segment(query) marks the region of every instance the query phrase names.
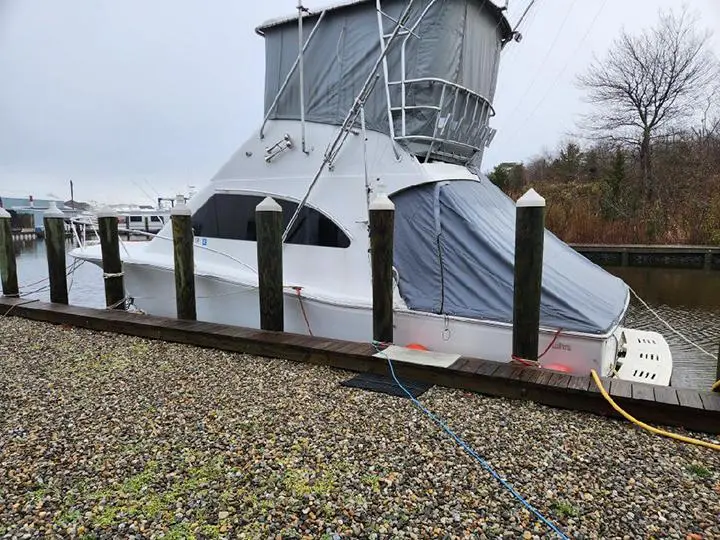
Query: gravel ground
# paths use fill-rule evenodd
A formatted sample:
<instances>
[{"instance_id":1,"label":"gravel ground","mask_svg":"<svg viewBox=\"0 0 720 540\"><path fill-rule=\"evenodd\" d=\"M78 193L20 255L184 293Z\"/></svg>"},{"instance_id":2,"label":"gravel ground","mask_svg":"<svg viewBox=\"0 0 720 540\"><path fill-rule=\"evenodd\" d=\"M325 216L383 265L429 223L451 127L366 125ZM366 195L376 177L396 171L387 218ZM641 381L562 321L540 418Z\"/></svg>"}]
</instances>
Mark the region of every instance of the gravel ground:
<instances>
[{"instance_id":1,"label":"gravel ground","mask_svg":"<svg viewBox=\"0 0 720 540\"><path fill-rule=\"evenodd\" d=\"M94 332L6 317L0 319L0 538L552 538L552 533L407 400L340 386L351 372ZM435 387L420 398L428 407L444 419L523 495L573 538L720 538L720 454L711 450L652 435L622 421Z\"/></svg>"}]
</instances>

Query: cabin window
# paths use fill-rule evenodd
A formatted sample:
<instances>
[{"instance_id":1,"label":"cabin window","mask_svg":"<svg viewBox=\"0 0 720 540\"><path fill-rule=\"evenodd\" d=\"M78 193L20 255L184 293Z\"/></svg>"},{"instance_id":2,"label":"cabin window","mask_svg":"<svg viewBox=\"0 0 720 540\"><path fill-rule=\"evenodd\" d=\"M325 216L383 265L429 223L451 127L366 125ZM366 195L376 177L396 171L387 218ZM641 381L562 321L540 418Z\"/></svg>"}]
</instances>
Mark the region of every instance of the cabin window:
<instances>
[{"instance_id":1,"label":"cabin window","mask_svg":"<svg viewBox=\"0 0 720 540\"><path fill-rule=\"evenodd\" d=\"M159 216L151 216L150 219L151 222L161 222L161 220Z\"/></svg>"},{"instance_id":2,"label":"cabin window","mask_svg":"<svg viewBox=\"0 0 720 540\"><path fill-rule=\"evenodd\" d=\"M255 207L263 200L264 196L234 194L214 194L204 205L195 212L192 219L195 236L240 240L256 241ZM315 209L304 206L299 215L297 220L286 241L291 244L296 244L346 248L351 244L346 234L331 220ZM280 199L276 199L283 209L284 226L288 224L298 206L296 202Z\"/></svg>"},{"instance_id":3,"label":"cabin window","mask_svg":"<svg viewBox=\"0 0 720 540\"><path fill-rule=\"evenodd\" d=\"M130 216L130 222L142 222L142 216Z\"/></svg>"}]
</instances>

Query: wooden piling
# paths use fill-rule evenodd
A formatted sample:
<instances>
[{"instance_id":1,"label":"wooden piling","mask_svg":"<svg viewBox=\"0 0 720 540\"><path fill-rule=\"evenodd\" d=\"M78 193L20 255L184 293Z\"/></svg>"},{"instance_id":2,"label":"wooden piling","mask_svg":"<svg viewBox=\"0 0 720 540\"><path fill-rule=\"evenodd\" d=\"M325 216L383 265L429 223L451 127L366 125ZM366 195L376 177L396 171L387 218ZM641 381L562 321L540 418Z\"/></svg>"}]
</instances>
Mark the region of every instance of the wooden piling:
<instances>
[{"instance_id":1,"label":"wooden piling","mask_svg":"<svg viewBox=\"0 0 720 540\"><path fill-rule=\"evenodd\" d=\"M102 256L102 263L105 287L106 306L113 309L125 309L125 300L123 273L120 255L118 217L117 212L111 209L104 209L97 214Z\"/></svg>"},{"instance_id":2,"label":"wooden piling","mask_svg":"<svg viewBox=\"0 0 720 540\"><path fill-rule=\"evenodd\" d=\"M68 295L66 265L65 242L65 231L64 214L59 210L54 202L51 202L49 208L44 214L43 218L44 224L48 269L50 292L50 299L52 303L68 304Z\"/></svg>"},{"instance_id":3,"label":"wooden piling","mask_svg":"<svg viewBox=\"0 0 720 540\"><path fill-rule=\"evenodd\" d=\"M513 337L512 356L530 360L538 360L539 332L544 236L545 200L531 188L516 202L516 225L514 271Z\"/></svg>"},{"instance_id":4,"label":"wooden piling","mask_svg":"<svg viewBox=\"0 0 720 540\"><path fill-rule=\"evenodd\" d=\"M369 206L369 222L373 299L373 340L387 343L393 343L393 260L394 216L395 206L385 194L381 193L376 196Z\"/></svg>"},{"instance_id":5,"label":"wooden piling","mask_svg":"<svg viewBox=\"0 0 720 540\"><path fill-rule=\"evenodd\" d=\"M194 248L191 211L183 202L175 205L171 211L174 251L174 269L176 289L176 301L177 315L178 319L197 320L194 272Z\"/></svg>"},{"instance_id":6,"label":"wooden piling","mask_svg":"<svg viewBox=\"0 0 720 540\"><path fill-rule=\"evenodd\" d=\"M4 296L13 297L19 296L18 278L11 226L11 216L8 211L0 207L0 280L2 284L2 292Z\"/></svg>"},{"instance_id":7,"label":"wooden piling","mask_svg":"<svg viewBox=\"0 0 720 540\"><path fill-rule=\"evenodd\" d=\"M256 206L257 255L259 290L260 326L262 330L284 331L283 272L282 253L283 216L281 207L272 197L267 197Z\"/></svg>"},{"instance_id":8,"label":"wooden piling","mask_svg":"<svg viewBox=\"0 0 720 540\"><path fill-rule=\"evenodd\" d=\"M627 267L629 266L630 254L627 249L623 249L621 253L621 267Z\"/></svg>"}]
</instances>

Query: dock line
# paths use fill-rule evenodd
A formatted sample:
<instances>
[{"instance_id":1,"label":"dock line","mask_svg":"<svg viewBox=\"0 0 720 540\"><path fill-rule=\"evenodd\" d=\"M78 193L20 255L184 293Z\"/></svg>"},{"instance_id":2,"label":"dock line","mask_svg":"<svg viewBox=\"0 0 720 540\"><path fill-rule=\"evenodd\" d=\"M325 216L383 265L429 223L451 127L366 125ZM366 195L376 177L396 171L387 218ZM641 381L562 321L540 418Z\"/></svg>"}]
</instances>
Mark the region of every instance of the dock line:
<instances>
[{"instance_id":1,"label":"dock line","mask_svg":"<svg viewBox=\"0 0 720 540\"><path fill-rule=\"evenodd\" d=\"M650 311L655 317L669 329L689 344L696 348L703 353L712 358L715 359L715 355L711 353L702 347L685 336L664 319L652 308L630 287L628 288L636 298L636 299L640 301L644 307Z\"/></svg>"},{"instance_id":2,"label":"dock line","mask_svg":"<svg viewBox=\"0 0 720 540\"><path fill-rule=\"evenodd\" d=\"M569 537L527 501L505 480L472 448L462 439L451 430L446 424L430 411L405 388L396 376L392 363L389 357L380 349L380 345L388 345L373 340L373 345L377 352L385 357L388 363L389 369L393 379L398 386L412 401L418 408L437 424L459 445L472 457L520 502L525 507L552 530L562 539L569 540Z\"/></svg>"},{"instance_id":3,"label":"dock line","mask_svg":"<svg viewBox=\"0 0 720 540\"><path fill-rule=\"evenodd\" d=\"M668 437L695 445L704 446L720 452L720 444L716 444L701 440L669 432L656 428L638 420L618 406L615 402L609 395L603 386L596 371L592 368L591 374L596 385L603 396L614 409L628 420L642 428L647 430L655 434Z\"/></svg>"},{"instance_id":4,"label":"dock line","mask_svg":"<svg viewBox=\"0 0 720 540\"><path fill-rule=\"evenodd\" d=\"M563 329L562 328L558 328L553 337L551 341L542 353L539 355L537 360L531 360L524 358L511 354L511 359L522 364L526 366L539 366L539 360L543 358L549 351L555 343L560 335Z\"/></svg>"},{"instance_id":5,"label":"dock line","mask_svg":"<svg viewBox=\"0 0 720 540\"><path fill-rule=\"evenodd\" d=\"M27 300L24 300L24 301L12 304L6 311L2 312L0 312L0 318L2 318L8 316L9 314L15 307L24 305L36 302L39 302L39 299L31 299Z\"/></svg>"}]
</instances>

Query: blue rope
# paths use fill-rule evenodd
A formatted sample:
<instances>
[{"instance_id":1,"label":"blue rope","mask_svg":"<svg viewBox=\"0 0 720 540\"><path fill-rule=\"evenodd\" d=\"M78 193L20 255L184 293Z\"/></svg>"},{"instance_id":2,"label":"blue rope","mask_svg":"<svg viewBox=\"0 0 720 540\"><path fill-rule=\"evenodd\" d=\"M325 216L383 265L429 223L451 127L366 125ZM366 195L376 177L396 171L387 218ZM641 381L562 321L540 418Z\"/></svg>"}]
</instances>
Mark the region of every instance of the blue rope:
<instances>
[{"instance_id":1,"label":"blue rope","mask_svg":"<svg viewBox=\"0 0 720 540\"><path fill-rule=\"evenodd\" d=\"M531 512L540 520L543 522L561 538L567 540L571 539L566 535L529 503L505 480L473 449L458 436L441 420L430 411L403 386L397 377L390 359L378 346L378 342L373 342L373 345L378 353L382 354L386 359L393 379L398 386L413 402L420 409L454 439L457 444L461 446L464 450L479 462L481 466L497 480L517 499Z\"/></svg>"}]
</instances>

